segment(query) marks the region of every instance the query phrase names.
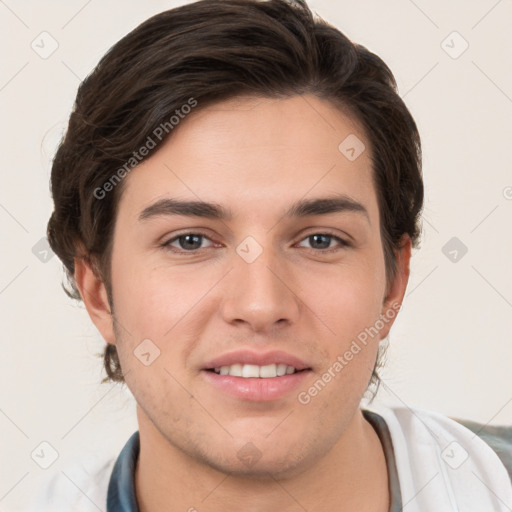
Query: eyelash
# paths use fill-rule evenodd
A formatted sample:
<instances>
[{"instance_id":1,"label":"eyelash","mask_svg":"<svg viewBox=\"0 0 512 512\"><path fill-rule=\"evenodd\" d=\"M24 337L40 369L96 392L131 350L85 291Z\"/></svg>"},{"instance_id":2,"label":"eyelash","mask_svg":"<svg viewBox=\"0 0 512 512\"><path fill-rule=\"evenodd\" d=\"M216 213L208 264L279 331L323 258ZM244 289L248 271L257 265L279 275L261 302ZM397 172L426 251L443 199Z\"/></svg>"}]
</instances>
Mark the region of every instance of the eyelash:
<instances>
[{"instance_id":1,"label":"eyelash","mask_svg":"<svg viewBox=\"0 0 512 512\"><path fill-rule=\"evenodd\" d=\"M162 247L171 251L177 254L190 254L197 253L207 248L187 250L181 250L171 246L172 243L183 237L190 235L198 236L211 241L211 239L205 234L198 232L185 232L161 244ZM314 232L303 237L300 241L301 242L315 235L325 236L335 240L339 243L339 247L327 249L318 249L310 248L311 251L323 253L332 253L345 248L350 247L351 244L334 234L327 232Z\"/></svg>"}]
</instances>

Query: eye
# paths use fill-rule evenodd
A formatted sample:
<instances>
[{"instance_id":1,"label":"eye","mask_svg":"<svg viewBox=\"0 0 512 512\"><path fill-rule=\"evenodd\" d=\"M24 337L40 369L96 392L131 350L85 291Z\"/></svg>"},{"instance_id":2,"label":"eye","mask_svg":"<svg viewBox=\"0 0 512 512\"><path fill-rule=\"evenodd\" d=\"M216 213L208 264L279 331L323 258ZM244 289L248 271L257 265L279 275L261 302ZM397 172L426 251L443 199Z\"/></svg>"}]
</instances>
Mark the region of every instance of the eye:
<instances>
[{"instance_id":1,"label":"eye","mask_svg":"<svg viewBox=\"0 0 512 512\"><path fill-rule=\"evenodd\" d=\"M197 252L198 249L202 249L206 247L201 247L202 243L201 242L206 239L211 241L207 236L199 233L185 233L171 239L161 245L164 247L178 249L177 253L178 252ZM174 245L178 243L178 247Z\"/></svg>"},{"instance_id":2,"label":"eye","mask_svg":"<svg viewBox=\"0 0 512 512\"><path fill-rule=\"evenodd\" d=\"M304 238L302 242L307 241L312 245L312 250L318 250L324 252L333 252L339 250L340 248L347 247L350 245L349 243L337 236L329 233L313 233ZM330 248L331 244L332 240L338 242L339 248Z\"/></svg>"},{"instance_id":3,"label":"eye","mask_svg":"<svg viewBox=\"0 0 512 512\"><path fill-rule=\"evenodd\" d=\"M162 247L167 248L174 252L181 253L189 252L187 253L197 252L213 245L211 239L205 235L200 233L189 232L178 235L163 243ZM327 233L313 233L302 239L299 245L304 247L302 244L306 241L311 244L311 249L315 251L326 252L335 252L345 247L349 247L351 245L341 238L333 234ZM203 240L207 240L211 243L207 246L203 246ZM333 248L331 244L336 241L338 246Z\"/></svg>"}]
</instances>

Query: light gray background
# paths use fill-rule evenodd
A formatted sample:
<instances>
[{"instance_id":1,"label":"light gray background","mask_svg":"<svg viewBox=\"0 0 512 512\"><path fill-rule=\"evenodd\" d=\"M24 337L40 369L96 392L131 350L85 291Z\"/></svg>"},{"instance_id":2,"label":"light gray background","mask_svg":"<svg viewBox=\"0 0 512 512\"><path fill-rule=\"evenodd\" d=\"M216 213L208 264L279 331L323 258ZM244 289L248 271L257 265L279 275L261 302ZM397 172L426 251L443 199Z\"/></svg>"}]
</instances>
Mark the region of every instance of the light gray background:
<instances>
[{"instance_id":1,"label":"light gray background","mask_svg":"<svg viewBox=\"0 0 512 512\"><path fill-rule=\"evenodd\" d=\"M309 5L353 40L379 54L395 73L401 94L417 122L423 141L426 198L422 247L412 258L412 274L404 307L390 336L391 344L380 401L437 410L442 413L493 424L512 423L512 226L512 31L512 1L377 0L353 1L315 0ZM136 427L132 396L120 386L101 385L102 364L96 356L104 344L84 309L67 298L60 287L63 274L56 256L43 263L44 252L31 250L43 238L52 206L48 185L52 155L65 127L78 85L112 44L149 16L184 2L161 1L75 0L65 2L0 0L0 96L2 149L0 199L1 252L0 291L2 342L0 401L0 512L15 510L29 497L38 478L56 472L85 453L114 457ZM42 470L30 456L43 440L51 444L60 455L50 468ZM443 252L444 245L456 236L469 250L454 263ZM60 45L52 55L43 60L30 45L49 50L51 42L42 32L47 31ZM465 41L470 45L457 59Z\"/></svg>"}]
</instances>

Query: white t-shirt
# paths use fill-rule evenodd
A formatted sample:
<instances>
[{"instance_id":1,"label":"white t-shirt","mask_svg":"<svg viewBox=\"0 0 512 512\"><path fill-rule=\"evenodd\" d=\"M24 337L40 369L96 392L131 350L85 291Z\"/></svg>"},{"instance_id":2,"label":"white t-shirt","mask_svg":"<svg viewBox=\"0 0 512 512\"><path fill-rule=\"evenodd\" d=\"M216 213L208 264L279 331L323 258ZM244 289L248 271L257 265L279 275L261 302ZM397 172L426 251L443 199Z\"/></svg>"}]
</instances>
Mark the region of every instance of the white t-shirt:
<instances>
[{"instance_id":1,"label":"white t-shirt","mask_svg":"<svg viewBox=\"0 0 512 512\"><path fill-rule=\"evenodd\" d=\"M389 512L502 512L512 511L512 427L491 427L461 420L454 421L437 413L417 408L391 408L380 406L372 406L363 410L364 416L372 425L380 438L386 458L389 478L391 504ZM139 452L139 437L136 431L130 438L117 458L101 461L90 456L62 471L41 489L29 512L138 512L134 487L134 471Z\"/></svg>"}]
</instances>

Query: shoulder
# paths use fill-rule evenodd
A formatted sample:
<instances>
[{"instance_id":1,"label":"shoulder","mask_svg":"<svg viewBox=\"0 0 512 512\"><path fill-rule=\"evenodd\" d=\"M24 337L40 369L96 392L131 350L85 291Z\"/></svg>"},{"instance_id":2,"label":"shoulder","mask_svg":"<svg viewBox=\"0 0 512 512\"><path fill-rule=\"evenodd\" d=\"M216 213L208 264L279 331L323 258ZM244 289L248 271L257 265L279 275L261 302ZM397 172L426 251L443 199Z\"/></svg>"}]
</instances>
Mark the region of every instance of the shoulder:
<instances>
[{"instance_id":1,"label":"shoulder","mask_svg":"<svg viewBox=\"0 0 512 512\"><path fill-rule=\"evenodd\" d=\"M464 439L466 448L476 448L474 441L478 438L479 442L483 442L494 451L505 468L512 482L512 426L492 426L460 418L446 416L437 412L416 407L390 407L379 404L373 404L367 409L381 416L391 431L398 429L408 437L417 438L421 431L426 430L438 439L445 439L439 444L443 445L448 439Z\"/></svg>"},{"instance_id":2,"label":"shoulder","mask_svg":"<svg viewBox=\"0 0 512 512\"><path fill-rule=\"evenodd\" d=\"M501 426L487 425L469 420L451 417L451 419L455 421L470 430L492 448L505 466L512 481L512 426Z\"/></svg>"},{"instance_id":3,"label":"shoulder","mask_svg":"<svg viewBox=\"0 0 512 512\"><path fill-rule=\"evenodd\" d=\"M72 510L83 512L97 512L105 509L108 484L115 461L114 458L100 460L87 454L80 462L69 463L49 474L45 474L40 478L28 512L68 512Z\"/></svg>"}]
</instances>

